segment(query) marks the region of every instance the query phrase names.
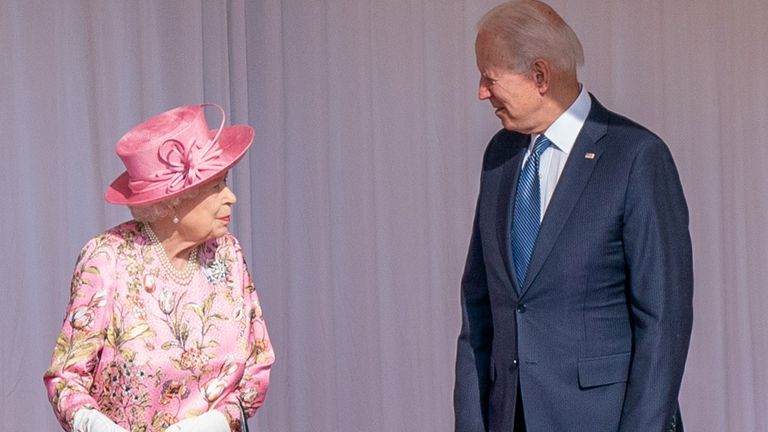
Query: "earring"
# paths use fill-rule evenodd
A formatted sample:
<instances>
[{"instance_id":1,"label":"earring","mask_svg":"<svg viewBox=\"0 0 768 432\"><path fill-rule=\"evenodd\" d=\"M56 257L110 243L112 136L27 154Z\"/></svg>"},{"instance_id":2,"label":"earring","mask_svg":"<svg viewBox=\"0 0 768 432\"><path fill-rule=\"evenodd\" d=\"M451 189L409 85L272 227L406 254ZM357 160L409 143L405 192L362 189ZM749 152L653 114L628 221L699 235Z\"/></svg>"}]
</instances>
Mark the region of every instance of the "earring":
<instances>
[{"instance_id":1,"label":"earring","mask_svg":"<svg viewBox=\"0 0 768 432\"><path fill-rule=\"evenodd\" d=\"M172 220L173 224L178 224L180 220L179 219L177 213L176 215L176 211L174 208L174 214Z\"/></svg>"}]
</instances>

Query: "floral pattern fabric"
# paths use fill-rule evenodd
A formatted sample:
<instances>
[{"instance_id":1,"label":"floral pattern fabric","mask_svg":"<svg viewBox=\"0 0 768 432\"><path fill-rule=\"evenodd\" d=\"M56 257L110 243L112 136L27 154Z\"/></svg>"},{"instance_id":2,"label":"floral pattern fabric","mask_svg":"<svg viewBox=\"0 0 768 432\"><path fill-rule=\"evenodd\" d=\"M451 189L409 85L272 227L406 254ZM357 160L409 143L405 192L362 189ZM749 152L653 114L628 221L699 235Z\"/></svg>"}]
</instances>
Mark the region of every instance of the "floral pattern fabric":
<instances>
[{"instance_id":1,"label":"floral pattern fabric","mask_svg":"<svg viewBox=\"0 0 768 432\"><path fill-rule=\"evenodd\" d=\"M177 421L217 408L226 416L233 432L240 429L241 406L247 416L252 416L264 400L274 356L255 289L237 240L230 234L204 243L198 253L200 267L189 286L180 286L165 276L160 263L143 231L141 223L131 221L118 226L90 240L80 253L71 284L71 295L61 333L57 339L50 368L45 373L44 380L54 412L65 430L71 430L74 413L82 407L94 407L130 432L161 432Z\"/></svg>"}]
</instances>

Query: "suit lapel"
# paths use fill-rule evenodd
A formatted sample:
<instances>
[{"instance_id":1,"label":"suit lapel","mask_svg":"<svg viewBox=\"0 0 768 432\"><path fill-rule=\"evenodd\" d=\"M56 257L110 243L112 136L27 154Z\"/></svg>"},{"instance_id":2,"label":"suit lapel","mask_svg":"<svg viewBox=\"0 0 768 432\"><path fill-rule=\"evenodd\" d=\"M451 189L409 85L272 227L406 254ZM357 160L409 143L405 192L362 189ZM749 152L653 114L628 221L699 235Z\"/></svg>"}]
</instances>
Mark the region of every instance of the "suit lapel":
<instances>
[{"instance_id":1,"label":"suit lapel","mask_svg":"<svg viewBox=\"0 0 768 432\"><path fill-rule=\"evenodd\" d=\"M500 249L500 253L513 287L516 296L519 291L512 257L511 240L511 226L514 203L514 196L525 152L530 140L530 136L515 134L514 140L507 144L511 155L503 166L499 183L496 207L497 243Z\"/></svg>"},{"instance_id":2,"label":"suit lapel","mask_svg":"<svg viewBox=\"0 0 768 432\"><path fill-rule=\"evenodd\" d=\"M531 259L521 295L524 295L542 268L568 218L579 199L603 150L598 142L607 132L606 111L593 96L590 113L572 149L541 224L539 232Z\"/></svg>"}]
</instances>

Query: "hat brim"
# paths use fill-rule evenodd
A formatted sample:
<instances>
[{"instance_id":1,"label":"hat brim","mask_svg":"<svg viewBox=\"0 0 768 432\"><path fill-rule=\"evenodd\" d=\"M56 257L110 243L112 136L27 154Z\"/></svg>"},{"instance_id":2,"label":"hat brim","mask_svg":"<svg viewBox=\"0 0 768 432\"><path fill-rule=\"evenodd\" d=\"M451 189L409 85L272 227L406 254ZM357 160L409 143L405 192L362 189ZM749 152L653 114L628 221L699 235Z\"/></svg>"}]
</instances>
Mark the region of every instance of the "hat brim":
<instances>
[{"instance_id":1,"label":"hat brim","mask_svg":"<svg viewBox=\"0 0 768 432\"><path fill-rule=\"evenodd\" d=\"M240 161L252 143L255 133L252 127L245 125L233 125L222 129L218 142L223 151L219 159L225 165L217 171L206 171L204 176L194 183L186 185L178 190L169 193L165 189L153 190L137 194L132 192L129 186L129 176L127 171L123 172L119 177L112 182L105 192L104 197L107 202L118 205L141 206L151 205L173 197L198 186L230 169ZM217 131L213 129L210 133L212 138Z\"/></svg>"}]
</instances>

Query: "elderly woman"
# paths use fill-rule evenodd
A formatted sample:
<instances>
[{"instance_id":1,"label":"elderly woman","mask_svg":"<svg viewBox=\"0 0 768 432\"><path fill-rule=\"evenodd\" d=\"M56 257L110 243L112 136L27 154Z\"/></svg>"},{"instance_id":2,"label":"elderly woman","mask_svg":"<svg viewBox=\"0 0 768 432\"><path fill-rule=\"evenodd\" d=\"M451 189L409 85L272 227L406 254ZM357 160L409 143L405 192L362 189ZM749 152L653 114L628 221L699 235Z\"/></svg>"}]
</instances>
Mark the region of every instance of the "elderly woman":
<instances>
[{"instance_id":1,"label":"elderly woman","mask_svg":"<svg viewBox=\"0 0 768 432\"><path fill-rule=\"evenodd\" d=\"M80 253L71 284L71 297L62 329L44 380L54 412L64 429L80 432L144 431L149 432L217 432L246 430L246 420L263 402L274 357L256 293L237 239L227 231L236 197L226 184L227 171L241 159L253 140L253 129L244 125L225 127L223 109L220 128L209 132L203 110L206 105L179 107L144 121L121 138L115 148L127 169L107 190L104 198L111 203L127 205L135 218L91 239Z\"/></svg>"}]
</instances>

